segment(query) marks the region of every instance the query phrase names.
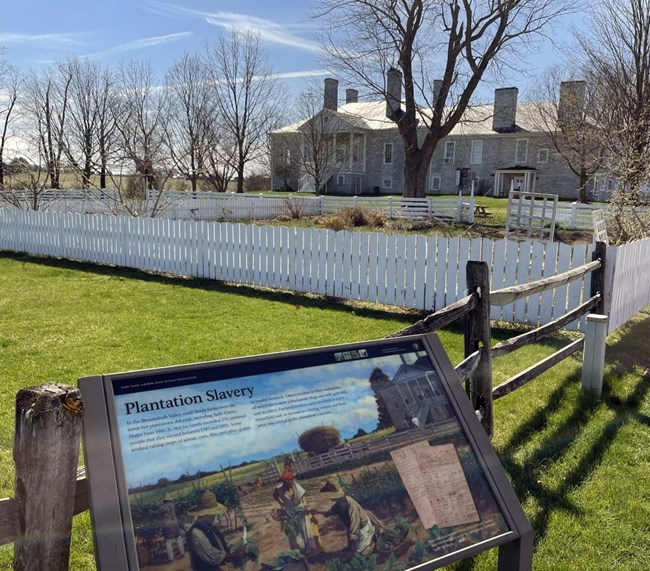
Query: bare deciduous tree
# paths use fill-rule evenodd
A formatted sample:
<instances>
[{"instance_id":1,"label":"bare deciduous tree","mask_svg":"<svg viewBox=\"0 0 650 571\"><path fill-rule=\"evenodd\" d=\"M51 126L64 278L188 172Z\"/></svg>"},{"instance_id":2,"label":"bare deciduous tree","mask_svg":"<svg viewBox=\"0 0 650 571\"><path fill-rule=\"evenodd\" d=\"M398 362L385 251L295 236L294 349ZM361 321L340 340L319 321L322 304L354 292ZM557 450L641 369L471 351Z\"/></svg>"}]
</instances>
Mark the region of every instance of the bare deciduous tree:
<instances>
[{"instance_id":1,"label":"bare deciduous tree","mask_svg":"<svg viewBox=\"0 0 650 571\"><path fill-rule=\"evenodd\" d=\"M111 137L112 123L107 122L110 95L113 84L112 75L108 69L104 69L96 62L71 57L59 65L62 74L71 77L69 94L68 117L64 134L64 149L69 163L81 176L82 188L91 187L91 176L96 170L104 174L104 189L105 187L105 172L107 159L105 151L107 142Z\"/></svg>"},{"instance_id":2,"label":"bare deciduous tree","mask_svg":"<svg viewBox=\"0 0 650 571\"><path fill-rule=\"evenodd\" d=\"M598 173L606 157L605 131L602 130L600 96L596 86L582 79L575 79L576 73L582 78L581 70L575 73L566 65L557 65L549 68L533 84L533 107L535 111L530 118L537 130L546 134L561 159L577 177L579 185L578 196L579 202L588 203L588 185Z\"/></svg>"},{"instance_id":3,"label":"bare deciduous tree","mask_svg":"<svg viewBox=\"0 0 650 571\"><path fill-rule=\"evenodd\" d=\"M69 96L72 77L68 70L56 66L45 70L41 73L31 73L28 77L26 84L27 95L24 106L28 123L27 128L31 134L31 138L40 162L44 163L49 180L52 189L59 189L65 148L64 133L69 103Z\"/></svg>"},{"instance_id":4,"label":"bare deciduous tree","mask_svg":"<svg viewBox=\"0 0 650 571\"><path fill-rule=\"evenodd\" d=\"M435 148L461 119L479 84L490 71L496 71L518 47L516 55L521 60L522 51L539 36L553 19L575 9L578 3L567 0L517 0L482 2L467 0L319 0L312 15L324 22L323 45L330 62L344 75L386 99L390 118L396 123L405 148L404 196L424 197L427 171ZM404 86L404 99L385 78L391 67L399 71L396 81Z\"/></svg>"},{"instance_id":5,"label":"bare deciduous tree","mask_svg":"<svg viewBox=\"0 0 650 571\"><path fill-rule=\"evenodd\" d=\"M609 135L608 142L615 157L616 175L628 185L637 187L646 180L650 146L650 0L603 0L590 11L589 26L586 32L576 34L580 50L579 55L581 65L588 81L599 89L602 109L601 114L603 126Z\"/></svg>"},{"instance_id":6,"label":"bare deciduous tree","mask_svg":"<svg viewBox=\"0 0 650 571\"><path fill-rule=\"evenodd\" d=\"M207 72L202 58L197 55L190 55L185 53L172 66L166 75L166 88L168 92L168 120L165 126L170 155L176 170L190 182L192 191L197 191L197 181L205 176L213 129L211 124L217 120L215 112L215 102L210 96Z\"/></svg>"},{"instance_id":7,"label":"bare deciduous tree","mask_svg":"<svg viewBox=\"0 0 650 571\"><path fill-rule=\"evenodd\" d=\"M234 144L234 153L231 163L237 174L237 192L244 192L244 178L246 166L260 159L264 151L265 141L271 131L280 124L281 103L284 99L281 87L274 75L263 48L259 35L251 31L243 33L233 29L228 36L222 36L208 49L206 59L214 92L214 97L219 109L219 115L228 134L225 138Z\"/></svg>"},{"instance_id":8,"label":"bare deciduous tree","mask_svg":"<svg viewBox=\"0 0 650 571\"><path fill-rule=\"evenodd\" d=\"M300 116L309 118L297 127L296 132L288 134L286 151L290 152L291 164L299 167L300 171L310 179L308 186L313 185L313 190L317 195L322 191L330 176L346 162L349 147L349 133L345 133L348 139L345 145L341 145L337 140L337 136L341 130L341 121L337 114L327 109L322 109L322 92L312 87L299 95L296 107Z\"/></svg>"},{"instance_id":9,"label":"bare deciduous tree","mask_svg":"<svg viewBox=\"0 0 650 571\"><path fill-rule=\"evenodd\" d=\"M151 190L157 187L156 175L161 173L166 175L169 169L165 152L165 136L164 125L167 120L166 90L156 84L154 72L149 63L130 61L121 65L119 70L120 84L120 95L113 99L113 114L116 119L116 127L120 135L120 152L123 158L130 162L133 170L144 182L144 189Z\"/></svg>"},{"instance_id":10,"label":"bare deciduous tree","mask_svg":"<svg viewBox=\"0 0 650 571\"><path fill-rule=\"evenodd\" d=\"M12 134L11 127L16 118L16 103L18 100L20 87L22 82L22 77L18 70L5 60L0 60L0 189L4 188L5 178L4 163L6 146L9 139Z\"/></svg>"},{"instance_id":11,"label":"bare deciduous tree","mask_svg":"<svg viewBox=\"0 0 650 571\"><path fill-rule=\"evenodd\" d=\"M605 165L608 174L619 181L618 188L613 194L609 212L615 241L625 241L650 235L650 216L636 207L649 203L643 190L650 176L650 0L602 0L590 10L586 31L576 33L578 48L575 53L587 81L598 89L600 101L600 119L610 158Z\"/></svg>"}]
</instances>

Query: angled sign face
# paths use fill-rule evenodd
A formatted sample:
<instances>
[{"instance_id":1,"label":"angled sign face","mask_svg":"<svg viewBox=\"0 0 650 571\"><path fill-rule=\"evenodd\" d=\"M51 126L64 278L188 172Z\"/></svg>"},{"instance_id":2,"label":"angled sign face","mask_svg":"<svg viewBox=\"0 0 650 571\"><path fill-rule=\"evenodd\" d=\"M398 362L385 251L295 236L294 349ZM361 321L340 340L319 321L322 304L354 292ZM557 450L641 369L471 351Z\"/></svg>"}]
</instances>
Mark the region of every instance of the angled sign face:
<instances>
[{"instance_id":1,"label":"angled sign face","mask_svg":"<svg viewBox=\"0 0 650 571\"><path fill-rule=\"evenodd\" d=\"M497 546L504 569L528 569L532 555L532 530L435 334L369 342L84 378L78 381L87 410L84 421L85 452L98 565L101 570L143 570L152 565L161 570L241 568L256 569L432 569ZM201 567L208 555L214 567Z\"/></svg>"}]
</instances>

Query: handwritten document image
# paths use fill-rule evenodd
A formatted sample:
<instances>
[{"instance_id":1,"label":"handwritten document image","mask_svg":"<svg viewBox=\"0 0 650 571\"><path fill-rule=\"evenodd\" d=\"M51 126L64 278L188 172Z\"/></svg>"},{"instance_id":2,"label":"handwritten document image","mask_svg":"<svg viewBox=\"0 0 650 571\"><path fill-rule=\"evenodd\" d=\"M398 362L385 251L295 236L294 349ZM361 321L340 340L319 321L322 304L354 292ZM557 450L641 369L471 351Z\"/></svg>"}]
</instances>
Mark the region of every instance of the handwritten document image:
<instances>
[{"instance_id":1,"label":"handwritten document image","mask_svg":"<svg viewBox=\"0 0 650 571\"><path fill-rule=\"evenodd\" d=\"M425 529L433 527L449 527L476 522L480 519L458 456L453 444L430 446L425 440L390 452L391 456L422 523Z\"/></svg>"}]
</instances>

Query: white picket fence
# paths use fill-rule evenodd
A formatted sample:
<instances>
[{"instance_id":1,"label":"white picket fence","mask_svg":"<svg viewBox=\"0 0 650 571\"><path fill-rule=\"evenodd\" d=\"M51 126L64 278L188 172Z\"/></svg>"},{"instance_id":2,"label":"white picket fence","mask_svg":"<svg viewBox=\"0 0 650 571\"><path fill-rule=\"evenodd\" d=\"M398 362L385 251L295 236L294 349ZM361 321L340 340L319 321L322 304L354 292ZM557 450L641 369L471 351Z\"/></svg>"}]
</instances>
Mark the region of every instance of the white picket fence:
<instances>
[{"instance_id":1,"label":"white picket fence","mask_svg":"<svg viewBox=\"0 0 650 571\"><path fill-rule=\"evenodd\" d=\"M468 260L485 260L491 268L492 290L532 281L567 271L591 261L593 245L510 241L325 230L154 218L138 218L0 209L0 249L225 281L426 310L440 309L463 297L466 292L465 266ZM650 240L626 246L608 248L608 283L613 284L611 332L649 303L650 276L647 263ZM492 307L491 319L540 325L557 318L589 297L590 273L585 278L500 308Z\"/></svg>"},{"instance_id":2,"label":"white picket fence","mask_svg":"<svg viewBox=\"0 0 650 571\"><path fill-rule=\"evenodd\" d=\"M607 248L607 255L606 266L614 268L613 272L609 273L607 288L611 293L611 308L609 314L609 333L616 330L650 303L650 238L621 246Z\"/></svg>"},{"instance_id":3,"label":"white picket fence","mask_svg":"<svg viewBox=\"0 0 650 571\"><path fill-rule=\"evenodd\" d=\"M419 199L409 199L396 196L315 196L264 194L256 195L229 193L174 191L163 191L160 197L158 191L150 191L147 200L130 204L133 210L148 215L156 205L156 217L178 219L216 221L249 220L264 220L299 212L301 216L315 216L336 212L348 207L360 205L365 208L383 211L390 218L420 219L433 216L447 220L474 222L474 198L470 196L438 196ZM125 212L124 207L116 198L116 191L110 189L103 192L96 190L69 190L61 191L49 190L43 195L41 209L51 211L85 214L107 214L118 215ZM568 229L593 230L591 214L595 206L574 203L570 205L559 205L556 212L556 224ZM29 193L25 192L22 197L25 209L29 208ZM13 193L19 199L19 194Z\"/></svg>"},{"instance_id":4,"label":"white picket fence","mask_svg":"<svg viewBox=\"0 0 650 571\"><path fill-rule=\"evenodd\" d=\"M131 210L146 216L156 210L156 217L163 218L212 221L257 220L273 219L283 215L315 216L333 213L349 207L359 206L384 212L389 218L421 219L433 216L454 221L473 221L473 198L455 196L417 199L392 196L363 197L282 195L251 195L230 193L165 191L159 195L158 191L149 191L148 199L140 201L131 200L127 201ZM114 215L127 214L125 206L117 197L116 190L101 192L94 190L47 191L41 198L40 210L85 214L109 214ZM23 209L29 209L30 200L29 193L12 192L12 199L21 201Z\"/></svg>"}]
</instances>

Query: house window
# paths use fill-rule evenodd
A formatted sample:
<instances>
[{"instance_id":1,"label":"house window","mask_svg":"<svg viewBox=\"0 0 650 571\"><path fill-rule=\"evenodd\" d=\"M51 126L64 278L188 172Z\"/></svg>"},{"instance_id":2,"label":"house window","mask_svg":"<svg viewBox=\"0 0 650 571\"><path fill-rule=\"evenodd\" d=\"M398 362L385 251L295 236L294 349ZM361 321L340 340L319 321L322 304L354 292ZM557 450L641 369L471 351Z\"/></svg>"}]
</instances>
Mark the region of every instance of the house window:
<instances>
[{"instance_id":1,"label":"house window","mask_svg":"<svg viewBox=\"0 0 650 571\"><path fill-rule=\"evenodd\" d=\"M548 163L549 155L549 149L547 148L541 148L538 150L537 161L538 163L542 163L544 164Z\"/></svg>"},{"instance_id":2,"label":"house window","mask_svg":"<svg viewBox=\"0 0 650 571\"><path fill-rule=\"evenodd\" d=\"M430 186L432 191L440 191L441 187L441 177L439 176L432 176Z\"/></svg>"},{"instance_id":3,"label":"house window","mask_svg":"<svg viewBox=\"0 0 650 571\"><path fill-rule=\"evenodd\" d=\"M345 175L341 174L340 173L337 177L337 185L340 186L346 185L345 184Z\"/></svg>"},{"instance_id":4,"label":"house window","mask_svg":"<svg viewBox=\"0 0 650 571\"><path fill-rule=\"evenodd\" d=\"M392 189L392 177L386 177L388 178L384 178L382 184L384 189Z\"/></svg>"},{"instance_id":5,"label":"house window","mask_svg":"<svg viewBox=\"0 0 650 571\"><path fill-rule=\"evenodd\" d=\"M447 164L453 163L454 159L455 147L455 141L446 141L444 149L444 163Z\"/></svg>"},{"instance_id":6,"label":"house window","mask_svg":"<svg viewBox=\"0 0 650 571\"><path fill-rule=\"evenodd\" d=\"M393 160L393 144L389 142L388 142L384 144L384 164L392 164Z\"/></svg>"},{"instance_id":7,"label":"house window","mask_svg":"<svg viewBox=\"0 0 650 571\"><path fill-rule=\"evenodd\" d=\"M353 134L352 147L352 166L363 166L364 162L364 134L355 133Z\"/></svg>"},{"instance_id":8,"label":"house window","mask_svg":"<svg viewBox=\"0 0 650 571\"><path fill-rule=\"evenodd\" d=\"M482 162L483 144L483 140L471 140L471 147L470 164L481 164Z\"/></svg>"},{"instance_id":9,"label":"house window","mask_svg":"<svg viewBox=\"0 0 650 571\"><path fill-rule=\"evenodd\" d=\"M336 162L340 165L345 165L347 163L350 151L350 133L336 133L335 136Z\"/></svg>"},{"instance_id":10,"label":"house window","mask_svg":"<svg viewBox=\"0 0 650 571\"><path fill-rule=\"evenodd\" d=\"M528 139L517 139L516 144L516 151L515 162L518 164L527 163L528 143Z\"/></svg>"}]
</instances>

